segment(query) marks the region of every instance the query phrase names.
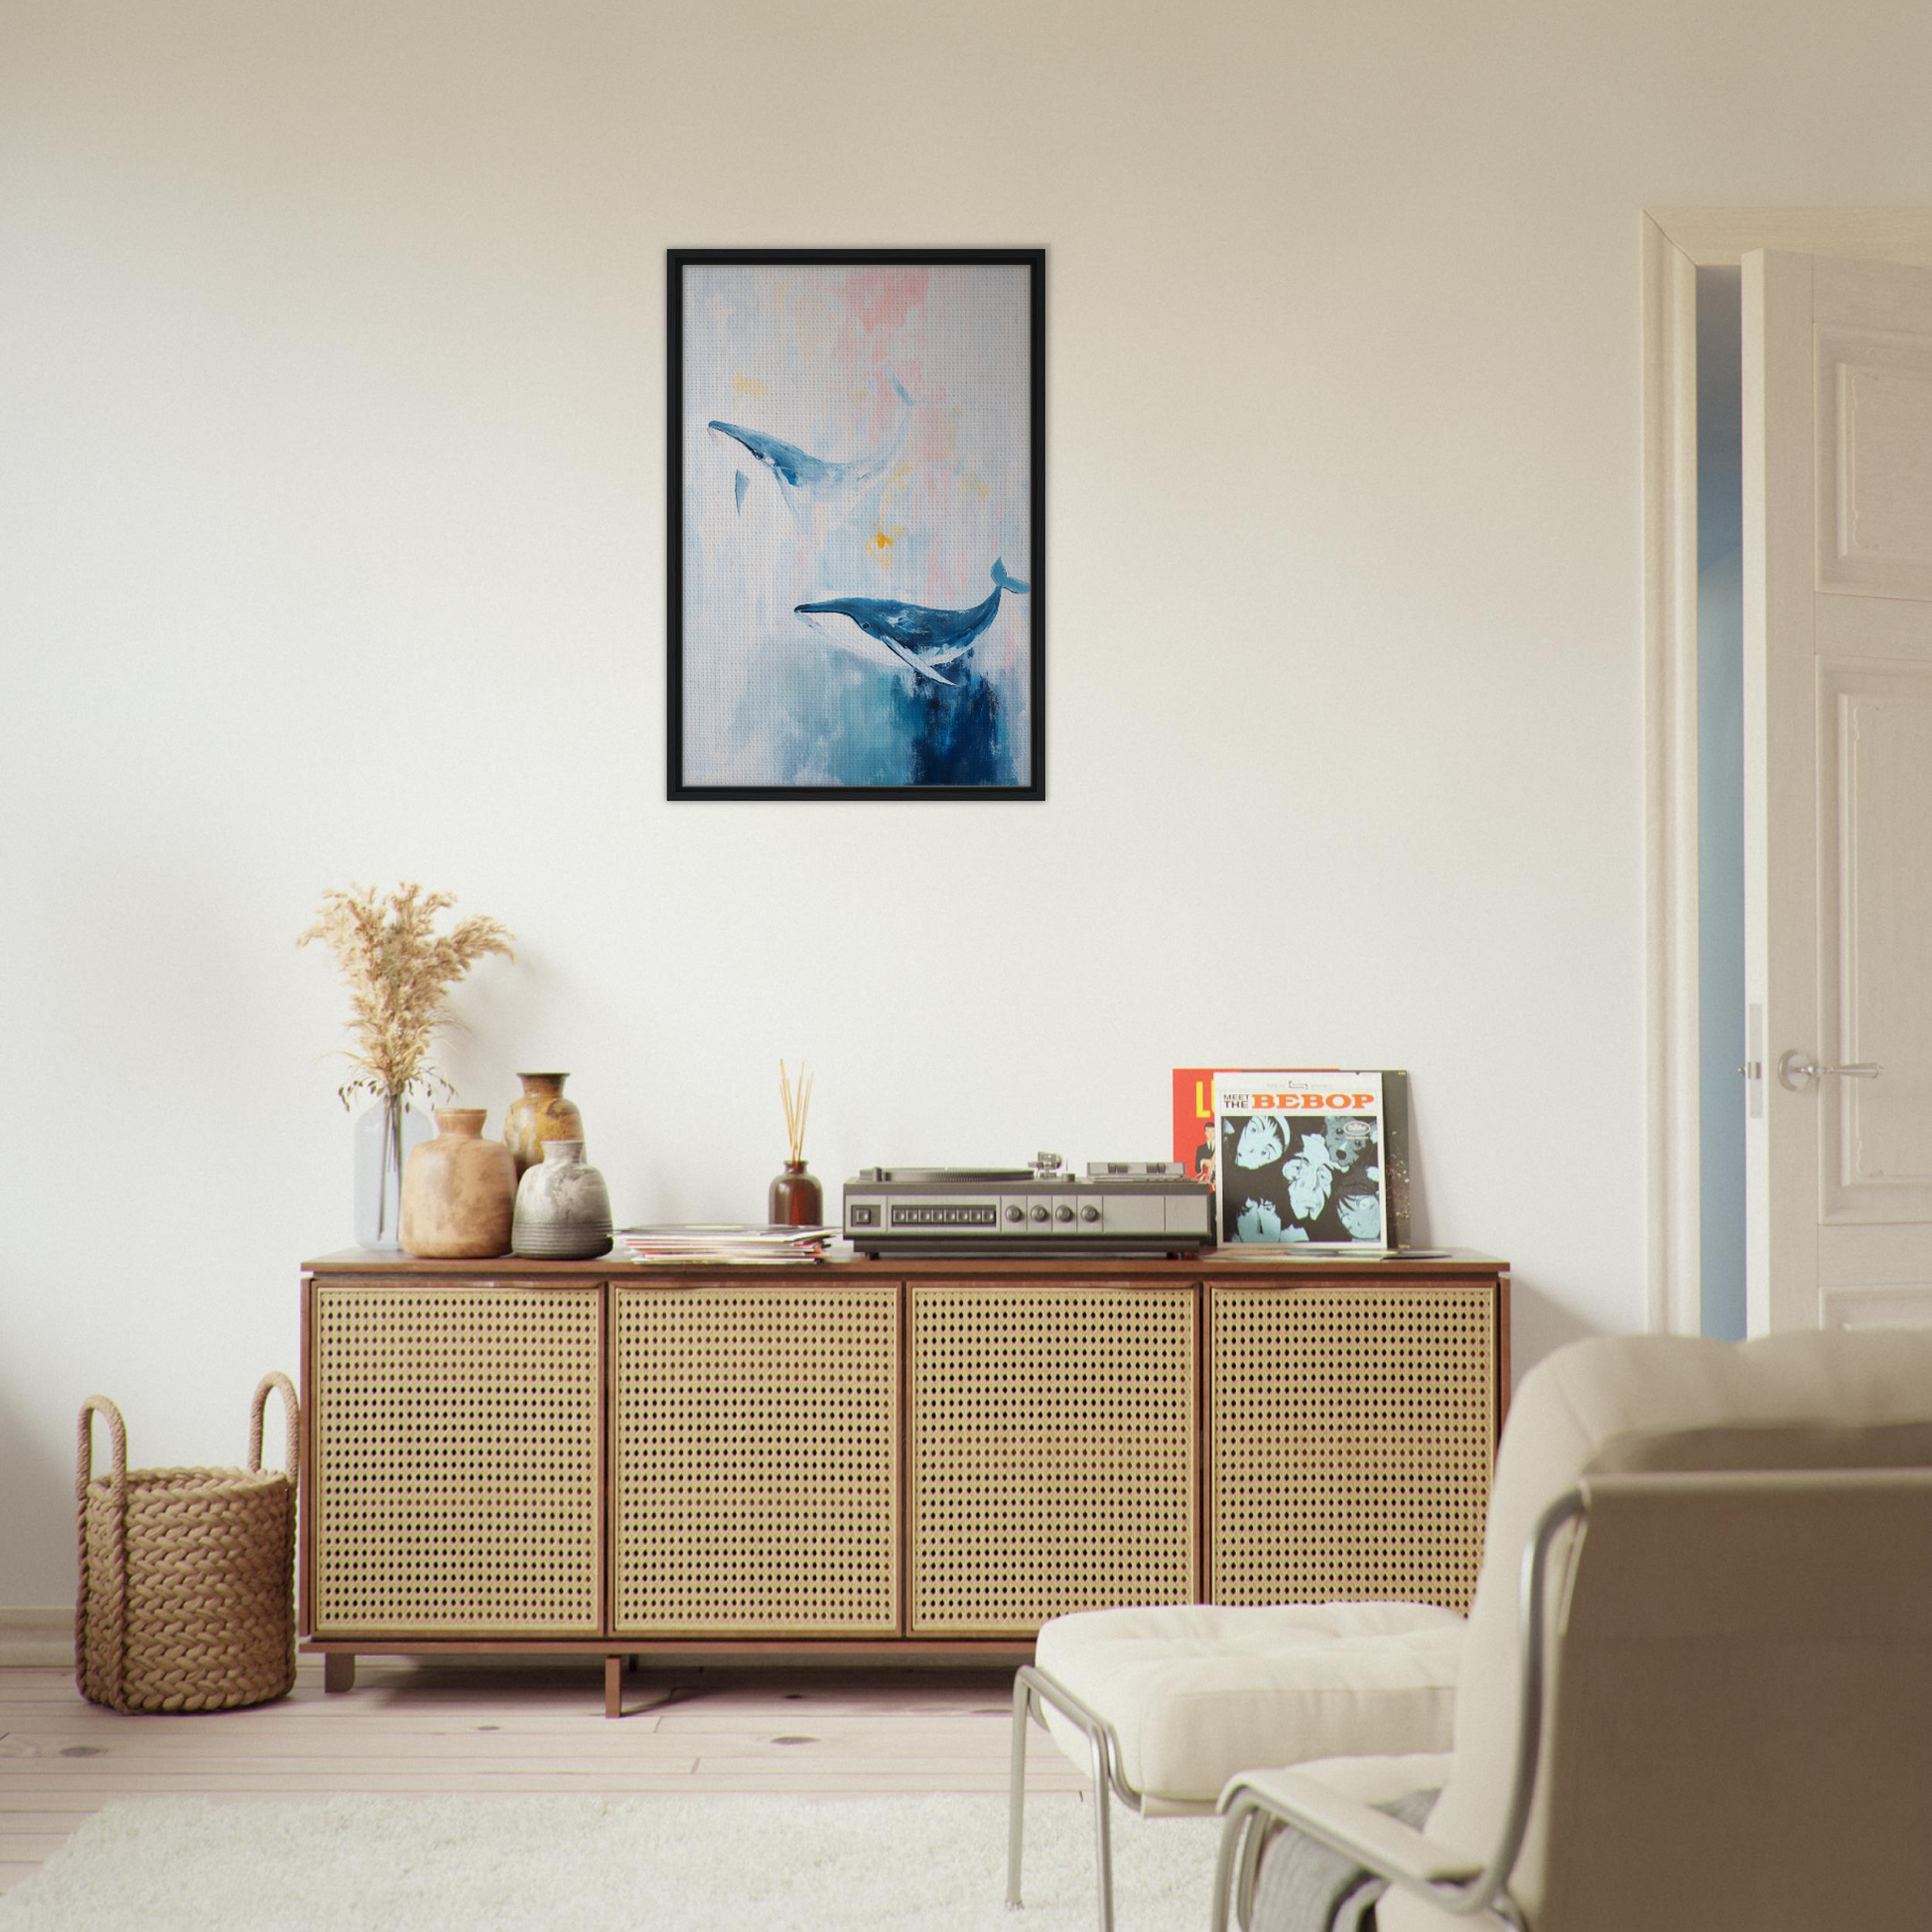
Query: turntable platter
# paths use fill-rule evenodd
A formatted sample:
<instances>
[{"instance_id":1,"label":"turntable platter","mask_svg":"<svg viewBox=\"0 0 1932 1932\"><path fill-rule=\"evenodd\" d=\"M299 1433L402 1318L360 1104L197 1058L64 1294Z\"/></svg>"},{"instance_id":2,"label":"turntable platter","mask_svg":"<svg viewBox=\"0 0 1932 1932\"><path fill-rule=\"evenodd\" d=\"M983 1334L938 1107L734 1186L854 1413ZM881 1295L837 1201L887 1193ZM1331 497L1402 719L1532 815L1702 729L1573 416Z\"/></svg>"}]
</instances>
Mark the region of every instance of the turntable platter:
<instances>
[{"instance_id":1,"label":"turntable platter","mask_svg":"<svg viewBox=\"0 0 1932 1932\"><path fill-rule=\"evenodd\" d=\"M900 1182L939 1183L954 1181L1027 1181L1034 1177L1030 1169L914 1168L900 1167L875 1171L882 1179Z\"/></svg>"}]
</instances>

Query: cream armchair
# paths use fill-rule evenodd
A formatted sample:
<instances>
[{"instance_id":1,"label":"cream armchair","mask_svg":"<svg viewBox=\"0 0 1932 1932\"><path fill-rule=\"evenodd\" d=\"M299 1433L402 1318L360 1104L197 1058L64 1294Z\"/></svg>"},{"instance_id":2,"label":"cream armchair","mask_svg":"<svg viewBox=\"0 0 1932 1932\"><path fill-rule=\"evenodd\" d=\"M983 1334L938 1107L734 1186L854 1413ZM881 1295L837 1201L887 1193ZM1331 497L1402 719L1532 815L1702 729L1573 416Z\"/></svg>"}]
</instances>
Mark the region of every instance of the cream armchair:
<instances>
[{"instance_id":1,"label":"cream armchair","mask_svg":"<svg viewBox=\"0 0 1932 1932\"><path fill-rule=\"evenodd\" d=\"M1227 1779L1247 1764L1325 1758L1337 1752L1418 1752L1447 1747L1465 1619L1441 1606L1395 1601L1265 1606L1174 1605L1080 1612L1051 1619L1038 1633L1035 1664L1016 1676L1012 1739L1007 1904L1021 1906L1028 1731L1035 1721L1092 1780L1099 1932L1112 1932L1111 1802L1148 1816L1212 1814Z\"/></svg>"},{"instance_id":2,"label":"cream armchair","mask_svg":"<svg viewBox=\"0 0 1932 1932\"><path fill-rule=\"evenodd\" d=\"M1375 1912L1378 1932L1444 1932L1473 1925L1543 1932L1877 1932L1932 1924L1932 1333L1785 1335L1738 1346L1677 1338L1621 1338L1577 1344L1540 1363L1519 1389L1499 1458L1484 1565L1464 1644L1449 1756L1344 1757L1237 1777L1229 1786L1213 1925L1224 1928L1231 1900L1252 1932L1313 1932L1296 1919L1296 1867L1313 1839L1391 1881ZM1376 1808L1434 1785L1442 1791L1419 1831Z\"/></svg>"}]
</instances>

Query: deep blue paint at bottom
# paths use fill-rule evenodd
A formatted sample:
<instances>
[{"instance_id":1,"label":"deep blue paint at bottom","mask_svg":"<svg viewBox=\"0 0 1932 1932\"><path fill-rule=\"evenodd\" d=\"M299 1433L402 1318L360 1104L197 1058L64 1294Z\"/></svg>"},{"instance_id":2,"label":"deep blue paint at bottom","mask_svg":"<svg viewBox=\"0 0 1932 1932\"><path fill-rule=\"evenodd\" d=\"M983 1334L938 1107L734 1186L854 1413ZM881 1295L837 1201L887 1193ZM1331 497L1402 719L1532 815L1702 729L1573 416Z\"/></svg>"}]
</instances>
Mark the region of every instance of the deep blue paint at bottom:
<instances>
[{"instance_id":1,"label":"deep blue paint at bottom","mask_svg":"<svg viewBox=\"0 0 1932 1932\"><path fill-rule=\"evenodd\" d=\"M910 783L918 785L998 785L1016 782L1003 708L996 688L984 678L973 676L954 684L900 679L897 706L911 754Z\"/></svg>"}]
</instances>

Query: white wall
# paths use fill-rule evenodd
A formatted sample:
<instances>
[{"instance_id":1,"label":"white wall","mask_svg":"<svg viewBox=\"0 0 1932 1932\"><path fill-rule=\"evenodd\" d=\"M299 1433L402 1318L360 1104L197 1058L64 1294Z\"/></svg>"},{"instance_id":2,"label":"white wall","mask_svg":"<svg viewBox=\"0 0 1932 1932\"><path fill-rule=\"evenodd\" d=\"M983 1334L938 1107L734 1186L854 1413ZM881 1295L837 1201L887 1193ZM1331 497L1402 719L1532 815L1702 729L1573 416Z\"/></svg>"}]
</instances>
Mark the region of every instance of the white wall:
<instances>
[{"instance_id":1,"label":"white wall","mask_svg":"<svg viewBox=\"0 0 1932 1932\"><path fill-rule=\"evenodd\" d=\"M232 1459L259 1371L296 1362L296 1263L347 1240L347 1125L332 1095L344 1003L324 957L291 944L326 885L419 877L516 928L521 959L476 973L445 1062L465 1097L501 1113L517 1065L565 1065L625 1217L750 1214L782 1151L773 1061L802 1051L817 1068L811 1158L833 1182L864 1161L1162 1154L1169 1066L1222 1055L1413 1068L1425 1232L1516 1263L1519 1355L1643 1318L1636 213L1643 205L1921 200L1927 15L1919 6L1553 8L1543 4L831 6L7 0L0 12L0 988L8 1070L0 1113L0 1603L58 1602L71 1591L71 1417L96 1386L127 1409L136 1460ZM663 252L668 244L1043 243L1049 248L1048 791L1044 806L676 805L663 801Z\"/></svg>"}]
</instances>

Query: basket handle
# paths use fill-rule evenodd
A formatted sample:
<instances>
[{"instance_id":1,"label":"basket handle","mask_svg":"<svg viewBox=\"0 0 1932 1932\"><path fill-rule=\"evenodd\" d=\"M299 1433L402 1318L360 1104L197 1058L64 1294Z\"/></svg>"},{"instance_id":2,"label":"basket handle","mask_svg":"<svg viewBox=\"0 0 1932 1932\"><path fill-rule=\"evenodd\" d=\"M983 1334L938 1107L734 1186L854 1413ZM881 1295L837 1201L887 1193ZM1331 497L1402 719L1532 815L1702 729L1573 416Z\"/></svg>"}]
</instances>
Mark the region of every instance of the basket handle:
<instances>
[{"instance_id":1,"label":"basket handle","mask_svg":"<svg viewBox=\"0 0 1932 1932\"><path fill-rule=\"evenodd\" d=\"M83 1506L92 1476L92 1416L97 1413L105 1417L109 1426L112 1454L111 1490L118 1505L124 1499L127 1471L126 1432L121 1412L109 1398L96 1394L85 1399L79 1411L76 1497Z\"/></svg>"},{"instance_id":2,"label":"basket handle","mask_svg":"<svg viewBox=\"0 0 1932 1932\"><path fill-rule=\"evenodd\" d=\"M85 1399L79 1412L76 1486L78 1565L75 1610L75 1675L83 1695L123 1709L127 1674L126 1623L126 1528L128 1505L126 1435L124 1421L115 1403L98 1393ZM107 1489L111 1512L110 1539L105 1555L106 1575L96 1580L90 1556L92 1541L88 1535L89 1495L92 1479L92 1417L97 1413L107 1418L111 1438L112 1470ZM105 1670L111 1658L111 1676L98 1689L90 1688L89 1657L96 1657ZM97 1583L101 1599L98 1610L100 1629L97 1644L89 1645L89 1628L95 1612L91 1604Z\"/></svg>"},{"instance_id":3,"label":"basket handle","mask_svg":"<svg viewBox=\"0 0 1932 1932\"><path fill-rule=\"evenodd\" d=\"M301 1456L300 1411L296 1390L287 1376L278 1371L270 1371L259 1383L252 1400L247 1467L251 1473L261 1470L266 1401L271 1390L279 1390L282 1396L286 1422L286 1469L291 1481L299 1479Z\"/></svg>"}]
</instances>

